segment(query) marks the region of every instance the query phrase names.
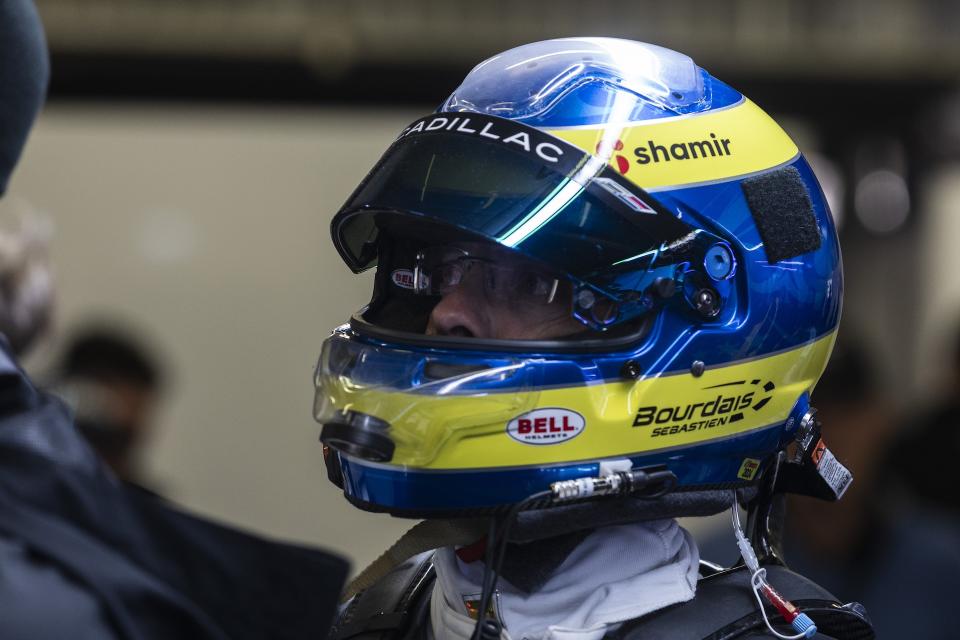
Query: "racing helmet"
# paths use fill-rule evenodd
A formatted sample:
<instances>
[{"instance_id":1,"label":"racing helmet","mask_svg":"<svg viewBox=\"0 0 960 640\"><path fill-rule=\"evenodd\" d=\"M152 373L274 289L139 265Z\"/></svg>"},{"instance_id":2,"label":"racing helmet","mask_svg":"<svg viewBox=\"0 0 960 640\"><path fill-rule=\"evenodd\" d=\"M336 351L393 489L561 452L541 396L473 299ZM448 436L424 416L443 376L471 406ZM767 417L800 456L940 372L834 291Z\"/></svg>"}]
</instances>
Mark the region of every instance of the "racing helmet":
<instances>
[{"instance_id":1,"label":"racing helmet","mask_svg":"<svg viewBox=\"0 0 960 640\"><path fill-rule=\"evenodd\" d=\"M360 508L412 518L494 514L557 482L595 475L608 468L660 469L674 477L672 491L690 494L755 486L797 435L813 388L828 361L841 311L842 269L834 223L819 184L796 144L761 108L678 52L641 42L607 38L565 38L533 43L504 52L477 65L437 111L406 126L331 221L332 241L353 272L377 268L371 301L327 338L317 367L315 408L330 479ZM437 315L458 304L462 317Z\"/></svg>"}]
</instances>

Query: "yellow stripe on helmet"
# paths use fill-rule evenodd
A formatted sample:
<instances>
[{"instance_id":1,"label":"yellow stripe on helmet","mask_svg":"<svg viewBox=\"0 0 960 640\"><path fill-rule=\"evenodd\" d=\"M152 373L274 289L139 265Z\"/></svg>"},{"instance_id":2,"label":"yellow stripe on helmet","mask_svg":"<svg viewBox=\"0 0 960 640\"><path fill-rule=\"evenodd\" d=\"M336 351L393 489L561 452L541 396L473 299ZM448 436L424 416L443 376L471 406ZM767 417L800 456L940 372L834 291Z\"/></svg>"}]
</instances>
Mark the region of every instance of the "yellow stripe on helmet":
<instances>
[{"instance_id":1,"label":"yellow stripe on helmet","mask_svg":"<svg viewBox=\"0 0 960 640\"><path fill-rule=\"evenodd\" d=\"M747 99L731 108L678 117L624 124L621 128L610 125L599 128L564 128L548 130L552 134L594 155L610 156L610 163L632 182L647 190L722 180L757 172L783 164L797 155L798 148L785 132L757 105Z\"/></svg>"},{"instance_id":2,"label":"yellow stripe on helmet","mask_svg":"<svg viewBox=\"0 0 960 640\"><path fill-rule=\"evenodd\" d=\"M811 390L826 364L835 338L835 332L793 350L724 367L708 369L699 378L687 373L600 384L469 396L376 391L343 386L330 397L339 408L371 414L391 424L389 435L398 445L390 464L422 469L455 470L540 465L620 457L697 444L753 431L784 421L802 393Z\"/></svg>"}]
</instances>

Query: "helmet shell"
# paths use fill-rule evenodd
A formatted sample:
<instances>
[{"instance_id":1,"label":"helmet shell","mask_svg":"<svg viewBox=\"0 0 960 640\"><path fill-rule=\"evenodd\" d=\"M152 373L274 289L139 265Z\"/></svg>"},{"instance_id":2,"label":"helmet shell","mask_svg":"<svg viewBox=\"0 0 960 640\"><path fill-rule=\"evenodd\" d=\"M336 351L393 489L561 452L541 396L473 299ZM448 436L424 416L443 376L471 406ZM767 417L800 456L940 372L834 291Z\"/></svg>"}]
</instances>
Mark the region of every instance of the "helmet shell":
<instances>
[{"instance_id":1,"label":"helmet shell","mask_svg":"<svg viewBox=\"0 0 960 640\"><path fill-rule=\"evenodd\" d=\"M756 105L681 54L653 45L609 38L569 38L529 44L503 53L478 65L442 105L441 112L483 114L512 120L545 132L605 162L679 220L722 241L680 277L672 300L648 318L642 337L589 341L562 348L551 345L496 349L420 342L373 331L359 317L330 337L317 372L317 419L349 423L352 415L375 415L396 447L383 460L343 450L330 453L346 496L364 508L424 518L500 508L542 490L554 481L598 474L603 461L627 459L636 467L664 465L677 476L679 489L690 491L742 486L759 480L773 456L793 439L808 399L830 356L841 311L842 267L833 219L815 176L791 138ZM722 301L704 312L700 305L705 289ZM444 364L443 374L426 375L438 363Z\"/></svg>"}]
</instances>

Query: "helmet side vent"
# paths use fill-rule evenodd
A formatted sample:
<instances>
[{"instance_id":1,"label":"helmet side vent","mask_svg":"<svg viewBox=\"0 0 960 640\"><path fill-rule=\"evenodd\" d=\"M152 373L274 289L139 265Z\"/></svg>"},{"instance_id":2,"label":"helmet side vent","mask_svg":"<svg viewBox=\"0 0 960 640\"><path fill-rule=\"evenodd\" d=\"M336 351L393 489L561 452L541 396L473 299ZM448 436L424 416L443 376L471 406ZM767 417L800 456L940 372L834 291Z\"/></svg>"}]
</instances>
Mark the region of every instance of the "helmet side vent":
<instances>
[{"instance_id":1,"label":"helmet side vent","mask_svg":"<svg viewBox=\"0 0 960 640\"><path fill-rule=\"evenodd\" d=\"M820 232L809 194L797 169L791 166L743 180L741 184L749 209L758 228L768 259L771 264L819 249L821 245Z\"/></svg>"}]
</instances>

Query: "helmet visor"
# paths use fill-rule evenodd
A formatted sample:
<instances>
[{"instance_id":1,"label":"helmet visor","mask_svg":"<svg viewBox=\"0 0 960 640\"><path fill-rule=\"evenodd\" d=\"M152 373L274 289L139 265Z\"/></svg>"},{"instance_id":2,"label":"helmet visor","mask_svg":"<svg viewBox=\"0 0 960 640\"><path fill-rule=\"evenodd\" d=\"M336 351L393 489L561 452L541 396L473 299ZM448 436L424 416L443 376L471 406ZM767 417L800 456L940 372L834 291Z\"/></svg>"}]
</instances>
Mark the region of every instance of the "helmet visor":
<instances>
[{"instance_id":1,"label":"helmet visor","mask_svg":"<svg viewBox=\"0 0 960 640\"><path fill-rule=\"evenodd\" d=\"M429 221L478 236L517 251L577 280L601 286L609 273L651 266L661 246L674 245L693 230L612 169L603 158L595 157L540 130L505 119L473 113L441 113L418 120L401 134L335 217L331 225L335 244L348 265L357 272L375 265L383 228L402 217L408 229L417 221Z\"/></svg>"}]
</instances>

